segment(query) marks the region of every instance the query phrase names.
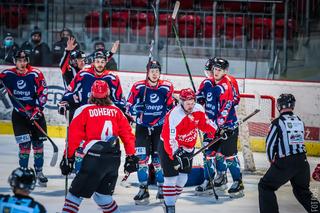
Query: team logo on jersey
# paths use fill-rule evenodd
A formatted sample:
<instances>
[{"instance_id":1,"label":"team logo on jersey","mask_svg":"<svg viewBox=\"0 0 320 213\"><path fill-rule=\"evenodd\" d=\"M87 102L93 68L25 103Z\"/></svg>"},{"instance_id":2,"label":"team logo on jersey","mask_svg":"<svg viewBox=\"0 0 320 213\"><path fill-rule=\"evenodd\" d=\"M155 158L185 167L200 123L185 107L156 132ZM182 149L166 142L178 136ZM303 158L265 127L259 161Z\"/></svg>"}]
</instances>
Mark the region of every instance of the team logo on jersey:
<instances>
[{"instance_id":1,"label":"team logo on jersey","mask_svg":"<svg viewBox=\"0 0 320 213\"><path fill-rule=\"evenodd\" d=\"M158 95L154 93L155 94L151 94L150 97L150 101L151 103L155 103L159 101L159 96Z\"/></svg>"},{"instance_id":2,"label":"team logo on jersey","mask_svg":"<svg viewBox=\"0 0 320 213\"><path fill-rule=\"evenodd\" d=\"M17 80L17 85L18 89L24 89L26 86L26 82L23 80L19 80L18 82Z\"/></svg>"},{"instance_id":3,"label":"team logo on jersey","mask_svg":"<svg viewBox=\"0 0 320 213\"><path fill-rule=\"evenodd\" d=\"M212 101L213 97L211 92L210 92L208 93L207 94L207 100L208 102Z\"/></svg>"},{"instance_id":4,"label":"team logo on jersey","mask_svg":"<svg viewBox=\"0 0 320 213\"><path fill-rule=\"evenodd\" d=\"M293 126L292 123L288 122L287 125L289 129L290 127L290 130Z\"/></svg>"},{"instance_id":5,"label":"team logo on jersey","mask_svg":"<svg viewBox=\"0 0 320 213\"><path fill-rule=\"evenodd\" d=\"M224 109L221 113L221 115L225 117L226 115L227 117L227 111L225 110Z\"/></svg>"}]
</instances>

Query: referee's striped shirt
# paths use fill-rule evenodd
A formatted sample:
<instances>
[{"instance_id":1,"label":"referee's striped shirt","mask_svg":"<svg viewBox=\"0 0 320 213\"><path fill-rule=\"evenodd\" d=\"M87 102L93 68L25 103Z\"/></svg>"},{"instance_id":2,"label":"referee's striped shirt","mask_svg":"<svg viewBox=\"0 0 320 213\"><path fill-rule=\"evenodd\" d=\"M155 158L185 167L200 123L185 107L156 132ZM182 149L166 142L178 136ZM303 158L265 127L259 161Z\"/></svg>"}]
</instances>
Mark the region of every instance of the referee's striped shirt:
<instances>
[{"instance_id":1,"label":"referee's striped shirt","mask_svg":"<svg viewBox=\"0 0 320 213\"><path fill-rule=\"evenodd\" d=\"M270 130L266 140L266 148L268 160L271 162L274 160L276 155L280 158L295 154L302 153L306 152L304 144L304 125L300 118L291 112L283 113L276 119L272 122Z\"/></svg>"}]
</instances>

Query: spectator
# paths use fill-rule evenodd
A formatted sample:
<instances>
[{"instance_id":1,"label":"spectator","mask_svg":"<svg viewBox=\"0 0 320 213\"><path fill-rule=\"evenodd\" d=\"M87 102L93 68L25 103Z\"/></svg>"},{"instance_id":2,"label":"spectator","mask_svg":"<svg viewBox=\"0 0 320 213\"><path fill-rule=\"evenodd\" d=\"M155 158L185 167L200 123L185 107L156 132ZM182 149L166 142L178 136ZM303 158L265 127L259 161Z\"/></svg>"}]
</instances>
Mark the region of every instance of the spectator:
<instances>
[{"instance_id":1,"label":"spectator","mask_svg":"<svg viewBox=\"0 0 320 213\"><path fill-rule=\"evenodd\" d=\"M112 51L107 51L105 47L104 41L102 40L100 40L95 42L93 47L94 51L92 54L87 57L87 64L91 64L93 61L93 57L95 52L99 51L103 51L107 56L108 60L109 59L106 65L106 69L109 70L118 70L116 61L114 59L112 56L115 52L113 54Z\"/></svg>"},{"instance_id":2,"label":"spectator","mask_svg":"<svg viewBox=\"0 0 320 213\"><path fill-rule=\"evenodd\" d=\"M40 29L36 26L35 25L34 29L31 34L31 41L27 41L22 44L21 49L26 51L29 52L30 56L30 65L33 66L51 66L51 52L49 47L46 43L42 42L41 41L41 33Z\"/></svg>"},{"instance_id":3,"label":"spectator","mask_svg":"<svg viewBox=\"0 0 320 213\"><path fill-rule=\"evenodd\" d=\"M12 34L8 32L5 36L1 45L0 46L0 64L13 64L13 57L19 48L19 46L15 43L14 38Z\"/></svg>"},{"instance_id":4,"label":"spectator","mask_svg":"<svg viewBox=\"0 0 320 213\"><path fill-rule=\"evenodd\" d=\"M32 168L18 168L13 170L8 180L14 194L13 196L7 195L0 195L0 212L22 212L39 213L43 213L47 212L44 206L29 196L31 191L35 188L36 180L35 174Z\"/></svg>"},{"instance_id":5,"label":"spectator","mask_svg":"<svg viewBox=\"0 0 320 213\"><path fill-rule=\"evenodd\" d=\"M60 33L60 40L54 43L52 50L53 58L53 63L54 65L58 65L59 64L62 57L64 53L64 51L67 46L67 42L70 37L74 37L72 32L71 30L67 28L63 28ZM80 47L79 43L76 42L77 45L76 46L74 50L79 50L80 48Z\"/></svg>"}]
</instances>

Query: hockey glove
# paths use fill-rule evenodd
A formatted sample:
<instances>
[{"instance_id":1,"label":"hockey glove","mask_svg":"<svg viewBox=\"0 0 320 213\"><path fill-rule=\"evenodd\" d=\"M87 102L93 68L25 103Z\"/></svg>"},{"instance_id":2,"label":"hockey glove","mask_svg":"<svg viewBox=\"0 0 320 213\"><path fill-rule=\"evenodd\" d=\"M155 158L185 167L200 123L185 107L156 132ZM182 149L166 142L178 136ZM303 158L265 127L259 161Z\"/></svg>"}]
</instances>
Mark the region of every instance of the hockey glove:
<instances>
[{"instance_id":1,"label":"hockey glove","mask_svg":"<svg viewBox=\"0 0 320 213\"><path fill-rule=\"evenodd\" d=\"M68 162L67 162L65 157L63 157L60 163L60 168L62 175L67 175L71 174L71 173L73 170L74 160L75 162L74 158L68 158Z\"/></svg>"},{"instance_id":2,"label":"hockey glove","mask_svg":"<svg viewBox=\"0 0 320 213\"><path fill-rule=\"evenodd\" d=\"M191 163L191 162L185 151L181 147L174 153L173 157L174 159L173 161L174 167L177 171L180 167L181 170L187 170L192 166Z\"/></svg>"},{"instance_id":3,"label":"hockey glove","mask_svg":"<svg viewBox=\"0 0 320 213\"><path fill-rule=\"evenodd\" d=\"M235 130L227 127L223 128L219 128L216 133L216 137L221 137L225 140L229 137L233 135Z\"/></svg>"},{"instance_id":4,"label":"hockey glove","mask_svg":"<svg viewBox=\"0 0 320 213\"><path fill-rule=\"evenodd\" d=\"M61 115L65 115L68 109L69 109L69 105L67 101L62 101L57 104L58 106L58 113Z\"/></svg>"},{"instance_id":5,"label":"hockey glove","mask_svg":"<svg viewBox=\"0 0 320 213\"><path fill-rule=\"evenodd\" d=\"M32 121L37 120L41 117L43 116L43 114L41 110L37 107L36 106L33 110L33 111L30 116L30 120Z\"/></svg>"},{"instance_id":6,"label":"hockey glove","mask_svg":"<svg viewBox=\"0 0 320 213\"><path fill-rule=\"evenodd\" d=\"M135 105L134 104L133 110L134 112L139 113L143 113L146 109L145 104L144 103L140 103Z\"/></svg>"},{"instance_id":7,"label":"hockey glove","mask_svg":"<svg viewBox=\"0 0 320 213\"><path fill-rule=\"evenodd\" d=\"M312 174L313 179L316 181L320 181L320 164L318 164L316 168L314 170Z\"/></svg>"},{"instance_id":8,"label":"hockey glove","mask_svg":"<svg viewBox=\"0 0 320 213\"><path fill-rule=\"evenodd\" d=\"M83 91L76 91L73 95L74 104L75 102L76 104L81 102L82 100L81 92Z\"/></svg>"},{"instance_id":9,"label":"hockey glove","mask_svg":"<svg viewBox=\"0 0 320 213\"><path fill-rule=\"evenodd\" d=\"M124 168L124 172L127 173L132 173L138 171L139 166L138 161L139 163L139 158L137 156L133 155L129 156L127 156L125 160Z\"/></svg>"}]
</instances>

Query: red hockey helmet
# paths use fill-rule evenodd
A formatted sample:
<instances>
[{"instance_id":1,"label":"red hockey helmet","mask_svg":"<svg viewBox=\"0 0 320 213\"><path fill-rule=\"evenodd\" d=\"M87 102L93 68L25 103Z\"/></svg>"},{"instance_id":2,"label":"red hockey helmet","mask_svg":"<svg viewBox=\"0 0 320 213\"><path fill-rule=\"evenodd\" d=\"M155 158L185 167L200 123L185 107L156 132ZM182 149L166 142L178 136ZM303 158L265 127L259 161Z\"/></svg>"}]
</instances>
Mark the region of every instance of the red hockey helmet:
<instances>
[{"instance_id":1,"label":"red hockey helmet","mask_svg":"<svg viewBox=\"0 0 320 213\"><path fill-rule=\"evenodd\" d=\"M185 88L187 89L182 89L180 92L179 98L183 101L190 100L194 99L195 101L196 97L195 92L190 88Z\"/></svg>"},{"instance_id":2,"label":"red hockey helmet","mask_svg":"<svg viewBox=\"0 0 320 213\"><path fill-rule=\"evenodd\" d=\"M106 81L100 80L96 80L93 84L91 88L91 95L95 98L107 98L105 97L109 96L109 92L110 93L109 87Z\"/></svg>"}]
</instances>

